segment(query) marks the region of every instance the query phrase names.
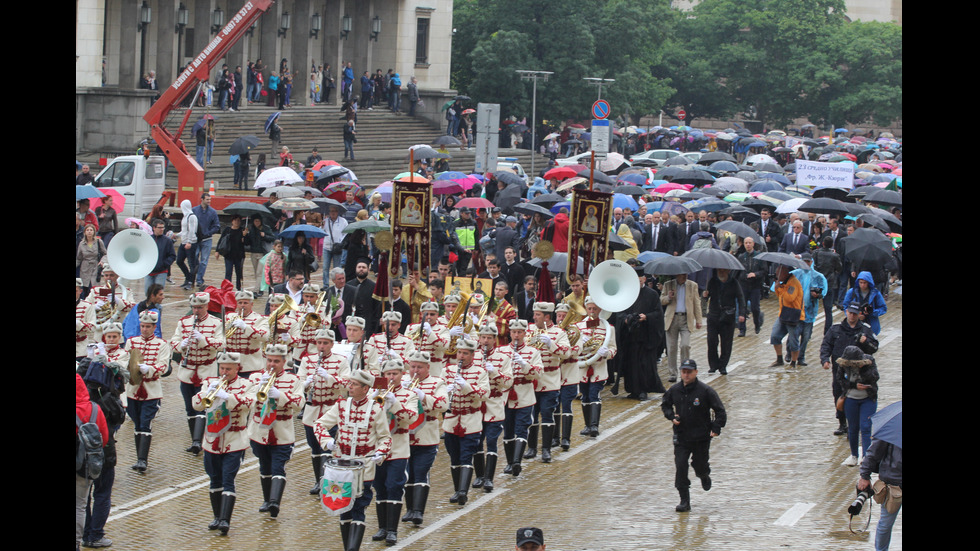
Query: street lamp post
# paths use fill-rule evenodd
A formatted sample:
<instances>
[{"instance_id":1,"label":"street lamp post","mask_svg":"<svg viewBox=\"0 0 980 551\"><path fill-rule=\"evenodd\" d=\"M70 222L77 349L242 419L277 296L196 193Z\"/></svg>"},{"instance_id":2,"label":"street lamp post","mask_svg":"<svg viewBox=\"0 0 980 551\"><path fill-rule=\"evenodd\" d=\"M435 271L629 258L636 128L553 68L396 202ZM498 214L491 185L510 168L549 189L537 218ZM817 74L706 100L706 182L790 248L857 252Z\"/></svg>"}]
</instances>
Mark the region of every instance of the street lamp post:
<instances>
[{"instance_id":1,"label":"street lamp post","mask_svg":"<svg viewBox=\"0 0 980 551\"><path fill-rule=\"evenodd\" d=\"M532 117L532 128L531 159L531 174L536 176L535 167L536 133L536 92L538 79L542 79L546 82L549 76L555 73L548 71L516 70L521 76L521 80L533 80Z\"/></svg>"},{"instance_id":2,"label":"street lamp post","mask_svg":"<svg viewBox=\"0 0 980 551\"><path fill-rule=\"evenodd\" d=\"M151 9L145 0L144 0L140 9L140 19L138 27L141 36L140 45L140 73L139 78L142 79L142 75L146 74L145 68L146 46L146 31L148 26L151 22Z\"/></svg>"},{"instance_id":3,"label":"street lamp post","mask_svg":"<svg viewBox=\"0 0 980 551\"><path fill-rule=\"evenodd\" d=\"M585 80L590 81L590 84L597 85L598 89L598 98L596 99L601 99L601 92L603 83L611 83L615 82L615 79L600 78L594 77L586 77L582 79Z\"/></svg>"}]
</instances>

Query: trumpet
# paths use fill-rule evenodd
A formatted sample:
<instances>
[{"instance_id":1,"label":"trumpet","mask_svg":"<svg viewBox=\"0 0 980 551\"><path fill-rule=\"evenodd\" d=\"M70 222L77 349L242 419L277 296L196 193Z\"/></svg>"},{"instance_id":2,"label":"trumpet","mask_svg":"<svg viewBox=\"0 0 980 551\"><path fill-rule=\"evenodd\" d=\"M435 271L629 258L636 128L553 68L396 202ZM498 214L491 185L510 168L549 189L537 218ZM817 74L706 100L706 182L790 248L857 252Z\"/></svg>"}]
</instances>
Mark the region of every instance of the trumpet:
<instances>
[{"instance_id":1,"label":"trumpet","mask_svg":"<svg viewBox=\"0 0 980 551\"><path fill-rule=\"evenodd\" d=\"M235 320L230 316L237 316L237 318L243 318L243 308L238 311L239 312L234 312L226 316L226 320ZM232 327L228 329L225 333L225 340L229 339L236 331L237 327L232 326Z\"/></svg>"},{"instance_id":2,"label":"trumpet","mask_svg":"<svg viewBox=\"0 0 980 551\"><path fill-rule=\"evenodd\" d=\"M256 394L256 401L259 403L264 403L268 398L268 393L275 383L277 376L274 374L270 376L265 385L262 386Z\"/></svg>"},{"instance_id":3,"label":"trumpet","mask_svg":"<svg viewBox=\"0 0 980 551\"><path fill-rule=\"evenodd\" d=\"M407 389L410 391L413 391L418 388L422 381L422 379L420 378L413 378L411 382L411 383Z\"/></svg>"},{"instance_id":4,"label":"trumpet","mask_svg":"<svg viewBox=\"0 0 980 551\"><path fill-rule=\"evenodd\" d=\"M218 392L227 388L229 383L228 379L222 379L221 383L216 387L201 400L202 404L205 408L209 408L213 405L216 398Z\"/></svg>"},{"instance_id":5,"label":"trumpet","mask_svg":"<svg viewBox=\"0 0 980 551\"><path fill-rule=\"evenodd\" d=\"M382 405L384 404L385 398L389 392L394 392L400 384L395 380L382 394L380 391L374 399L377 404Z\"/></svg>"},{"instance_id":6,"label":"trumpet","mask_svg":"<svg viewBox=\"0 0 980 551\"><path fill-rule=\"evenodd\" d=\"M327 291L321 291L318 296L316 303L315 303L313 312L307 313L300 331L304 330L308 326L315 330L319 328L323 321L322 317L318 314Z\"/></svg>"}]
</instances>

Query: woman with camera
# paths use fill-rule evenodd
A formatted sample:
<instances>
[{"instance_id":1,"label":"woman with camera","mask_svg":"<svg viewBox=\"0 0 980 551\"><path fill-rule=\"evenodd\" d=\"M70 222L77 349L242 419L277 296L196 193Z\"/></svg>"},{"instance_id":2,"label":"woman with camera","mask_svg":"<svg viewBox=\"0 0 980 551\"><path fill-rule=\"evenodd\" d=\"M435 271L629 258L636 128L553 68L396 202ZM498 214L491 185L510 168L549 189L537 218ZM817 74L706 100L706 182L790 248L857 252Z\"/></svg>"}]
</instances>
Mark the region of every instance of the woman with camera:
<instances>
[{"instance_id":1,"label":"woman with camera","mask_svg":"<svg viewBox=\"0 0 980 551\"><path fill-rule=\"evenodd\" d=\"M848 433L851 455L843 464L847 466L856 466L858 462L858 439L860 434L863 455L866 455L871 442L871 417L877 409L877 395L879 374L873 356L864 353L859 347L852 345L845 348L843 355L837 360L839 384L845 393L837 401L837 409L844 411L848 426Z\"/></svg>"}]
</instances>

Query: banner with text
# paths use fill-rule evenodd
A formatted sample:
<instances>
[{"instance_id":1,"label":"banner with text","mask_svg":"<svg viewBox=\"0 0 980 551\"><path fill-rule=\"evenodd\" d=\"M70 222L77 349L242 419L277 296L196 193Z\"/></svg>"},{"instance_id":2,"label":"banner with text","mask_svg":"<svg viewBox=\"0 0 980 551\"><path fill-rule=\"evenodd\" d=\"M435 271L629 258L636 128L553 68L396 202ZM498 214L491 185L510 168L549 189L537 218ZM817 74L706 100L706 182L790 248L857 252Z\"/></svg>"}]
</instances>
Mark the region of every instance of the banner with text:
<instances>
[{"instance_id":1,"label":"banner with text","mask_svg":"<svg viewBox=\"0 0 980 551\"><path fill-rule=\"evenodd\" d=\"M818 187L831 187L849 189L853 188L854 170L854 165L850 163L837 163L796 160L797 185L806 185Z\"/></svg>"}]
</instances>

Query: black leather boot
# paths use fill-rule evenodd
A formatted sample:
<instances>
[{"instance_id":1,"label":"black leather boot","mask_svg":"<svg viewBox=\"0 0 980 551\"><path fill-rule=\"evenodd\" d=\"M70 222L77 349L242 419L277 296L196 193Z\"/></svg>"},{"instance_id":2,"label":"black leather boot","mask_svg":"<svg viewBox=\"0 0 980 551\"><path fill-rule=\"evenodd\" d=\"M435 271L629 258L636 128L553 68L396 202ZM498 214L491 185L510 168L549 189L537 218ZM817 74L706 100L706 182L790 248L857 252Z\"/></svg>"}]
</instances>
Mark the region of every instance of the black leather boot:
<instances>
[{"instance_id":1,"label":"black leather boot","mask_svg":"<svg viewBox=\"0 0 980 551\"><path fill-rule=\"evenodd\" d=\"M420 525L423 521L423 519L430 488L429 484L418 484L414 489L414 494L413 505L415 509L412 520L415 525Z\"/></svg>"},{"instance_id":2,"label":"black leather boot","mask_svg":"<svg viewBox=\"0 0 980 551\"><path fill-rule=\"evenodd\" d=\"M591 404L591 416L589 430L590 428L590 437L596 437L600 434L598 428L601 416L602 402L596 402Z\"/></svg>"},{"instance_id":3,"label":"black leather boot","mask_svg":"<svg viewBox=\"0 0 980 551\"><path fill-rule=\"evenodd\" d=\"M459 468L459 485L456 487L459 489L458 504L461 505L465 505L468 500L468 490L472 481L474 472L472 465L464 465Z\"/></svg>"},{"instance_id":4,"label":"black leather boot","mask_svg":"<svg viewBox=\"0 0 980 551\"><path fill-rule=\"evenodd\" d=\"M554 429L552 433L552 437L548 446L550 448L555 448L561 446L559 438L562 432L562 424L564 420L564 414L555 414L554 419ZM545 441L542 438L542 448L544 448Z\"/></svg>"},{"instance_id":5,"label":"black leather boot","mask_svg":"<svg viewBox=\"0 0 980 551\"><path fill-rule=\"evenodd\" d=\"M494 453L487 453L485 460L485 467L483 488L485 492L489 493L493 491L494 488L493 481L494 474L498 459L498 455Z\"/></svg>"},{"instance_id":6,"label":"black leather boot","mask_svg":"<svg viewBox=\"0 0 980 551\"><path fill-rule=\"evenodd\" d=\"M217 530L219 525L221 516L221 503L222 489L211 489L209 492L209 498L214 518L208 526L208 530Z\"/></svg>"},{"instance_id":7,"label":"black leather boot","mask_svg":"<svg viewBox=\"0 0 980 551\"><path fill-rule=\"evenodd\" d=\"M690 492L689 488L678 489L680 496L680 500L679 504L675 507L675 511L680 512L687 512L691 510L690 503Z\"/></svg>"},{"instance_id":8,"label":"black leather boot","mask_svg":"<svg viewBox=\"0 0 980 551\"><path fill-rule=\"evenodd\" d=\"M414 506L415 490L416 484L406 484L404 489L405 497L405 504L406 514L401 518L401 522L410 522L413 517Z\"/></svg>"},{"instance_id":9,"label":"black leather boot","mask_svg":"<svg viewBox=\"0 0 980 551\"><path fill-rule=\"evenodd\" d=\"M479 488L483 487L484 481L484 452L478 452L473 455L473 462L475 479L472 486L474 488Z\"/></svg>"},{"instance_id":10,"label":"black leather boot","mask_svg":"<svg viewBox=\"0 0 980 551\"><path fill-rule=\"evenodd\" d=\"M218 528L222 535L227 535L230 527L230 519L234 510L236 495L232 493L223 493L221 496L220 519L218 526Z\"/></svg>"},{"instance_id":11,"label":"black leather boot","mask_svg":"<svg viewBox=\"0 0 980 551\"><path fill-rule=\"evenodd\" d=\"M519 476L522 470L521 462L527 442L522 439L516 439L514 442L514 452L512 458L513 463L511 473L515 477Z\"/></svg>"},{"instance_id":12,"label":"black leather boot","mask_svg":"<svg viewBox=\"0 0 980 551\"><path fill-rule=\"evenodd\" d=\"M550 463L552 459L551 448L552 439L554 434L555 426L554 424L542 424L540 429L542 446L541 453L541 461L544 463Z\"/></svg>"},{"instance_id":13,"label":"black leather boot","mask_svg":"<svg viewBox=\"0 0 980 551\"><path fill-rule=\"evenodd\" d=\"M137 463L131 467L141 473L145 473L148 466L147 459L152 438L152 434L147 432L143 432L139 433L136 433L136 441Z\"/></svg>"},{"instance_id":14,"label":"black leather boot","mask_svg":"<svg viewBox=\"0 0 980 551\"><path fill-rule=\"evenodd\" d=\"M583 430L579 432L580 435L585 436L589 436L590 434L592 404L583 402L581 405L582 406L583 420L584 426Z\"/></svg>"},{"instance_id":15,"label":"black leather boot","mask_svg":"<svg viewBox=\"0 0 980 551\"><path fill-rule=\"evenodd\" d=\"M341 521L340 526L341 531L343 548L344 550L348 549L349 536L350 528L350 520L346 521Z\"/></svg>"},{"instance_id":16,"label":"black leather boot","mask_svg":"<svg viewBox=\"0 0 980 551\"><path fill-rule=\"evenodd\" d=\"M532 459L536 457L537 451L538 433L539 429L536 423L528 428L528 438L526 443L527 449L523 456L524 459Z\"/></svg>"},{"instance_id":17,"label":"black leather boot","mask_svg":"<svg viewBox=\"0 0 980 551\"><path fill-rule=\"evenodd\" d=\"M197 416L187 418L188 427L191 437L192 441L192 445L185 449L186 452L195 454L199 452L195 452L193 443L195 431L196 422Z\"/></svg>"},{"instance_id":18,"label":"black leather boot","mask_svg":"<svg viewBox=\"0 0 980 551\"><path fill-rule=\"evenodd\" d=\"M311 455L312 460L313 472L315 476L315 483L308 493L311 495L319 495L321 480L323 473L323 455Z\"/></svg>"},{"instance_id":19,"label":"black leather boot","mask_svg":"<svg viewBox=\"0 0 980 551\"><path fill-rule=\"evenodd\" d=\"M258 511L263 513L269 511L270 503L269 497L270 493L271 483L271 476L264 476L260 475L260 483L263 495L263 501Z\"/></svg>"},{"instance_id":20,"label":"black leather boot","mask_svg":"<svg viewBox=\"0 0 980 551\"><path fill-rule=\"evenodd\" d=\"M186 451L195 455L199 455L202 450L202 442L206 426L207 417L203 416L198 416L193 418L192 431L192 444Z\"/></svg>"},{"instance_id":21,"label":"black leather boot","mask_svg":"<svg viewBox=\"0 0 980 551\"><path fill-rule=\"evenodd\" d=\"M355 521L351 521L348 536L348 540L344 551L359 551L365 530L365 525L363 522Z\"/></svg>"},{"instance_id":22,"label":"black leather boot","mask_svg":"<svg viewBox=\"0 0 980 551\"><path fill-rule=\"evenodd\" d=\"M398 518L401 512L402 504L399 500L398 502L389 502L387 516L388 521L387 528L387 534L385 540L387 546L391 546L397 544L397 540Z\"/></svg>"},{"instance_id":23,"label":"black leather boot","mask_svg":"<svg viewBox=\"0 0 980 551\"><path fill-rule=\"evenodd\" d=\"M573 414L561 414L561 432L560 445L563 451L568 451L570 447L570 438L572 430Z\"/></svg>"},{"instance_id":24,"label":"black leather boot","mask_svg":"<svg viewBox=\"0 0 980 551\"><path fill-rule=\"evenodd\" d=\"M454 493L451 497L449 501L451 503L457 503L459 498L459 480L460 476L459 471L459 466L451 466L451 472L453 483Z\"/></svg>"},{"instance_id":25,"label":"black leather boot","mask_svg":"<svg viewBox=\"0 0 980 551\"><path fill-rule=\"evenodd\" d=\"M504 441L503 445L505 453L505 457L506 465L502 472L505 474L511 474L513 467L513 456L514 444L517 440L511 440L509 441Z\"/></svg>"},{"instance_id":26,"label":"black leather boot","mask_svg":"<svg viewBox=\"0 0 980 551\"><path fill-rule=\"evenodd\" d=\"M280 510L282 496L286 482L286 478L279 476L273 476L270 483L269 503L269 507L268 509L271 517L275 519L278 515Z\"/></svg>"},{"instance_id":27,"label":"black leather boot","mask_svg":"<svg viewBox=\"0 0 980 551\"><path fill-rule=\"evenodd\" d=\"M376 511L378 519L379 529L372 537L372 541L378 541L385 540L387 533L387 527L388 523L387 514L388 508L387 510L388 501L376 501Z\"/></svg>"}]
</instances>

